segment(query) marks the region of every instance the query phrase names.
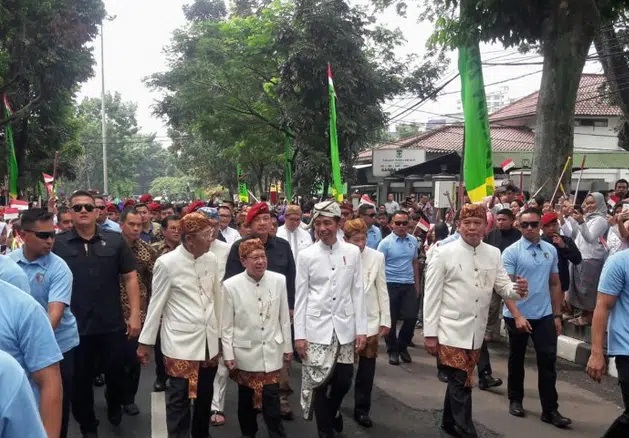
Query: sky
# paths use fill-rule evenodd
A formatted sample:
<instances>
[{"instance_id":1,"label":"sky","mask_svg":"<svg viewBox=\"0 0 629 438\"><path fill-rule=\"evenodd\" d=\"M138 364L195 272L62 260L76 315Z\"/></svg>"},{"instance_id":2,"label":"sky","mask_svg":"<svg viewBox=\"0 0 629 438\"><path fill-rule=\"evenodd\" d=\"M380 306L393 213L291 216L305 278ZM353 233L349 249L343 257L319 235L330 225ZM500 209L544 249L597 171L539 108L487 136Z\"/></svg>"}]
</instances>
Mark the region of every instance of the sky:
<instances>
[{"instance_id":1,"label":"sky","mask_svg":"<svg viewBox=\"0 0 629 438\"><path fill-rule=\"evenodd\" d=\"M167 70L167 60L163 49L169 44L173 31L185 25L182 6L189 1L173 0L105 0L106 12L115 19L104 23L104 43L105 85L108 92L119 92L124 100L138 103L138 122L143 133L156 133L158 141L168 145L166 122L152 114L154 103L160 97L159 93L149 90L143 82L148 75ZM400 115L405 109L417 102L415 97L398 97L386 103L384 108L392 117L393 123L422 123L445 114L456 113L461 81L457 79L446 87L436 101L429 101L417 107L414 111ZM487 94L502 87L508 87L509 98L517 99L538 90L541 78L541 65L523 65L519 66L484 66L483 71ZM400 28L407 40L405 45L397 51L400 56L413 53L423 55L426 42L432 31L431 23L417 23L418 6L411 6L407 14L408 18L402 18L392 9L376 15L377 22L391 28ZM542 62L542 58L529 54L522 55L513 49L505 49L499 45L481 45L481 52L484 62L505 63L521 62L530 63ZM94 55L97 61L94 77L81 87L78 97L101 97L101 56L100 37L94 43ZM451 63L448 71L436 84L443 84L456 73L456 53L450 53ZM601 73L601 67L597 62L589 62L584 71L590 73ZM368 0L354 0L365 5ZM343 85L336 83L337 88Z\"/></svg>"}]
</instances>

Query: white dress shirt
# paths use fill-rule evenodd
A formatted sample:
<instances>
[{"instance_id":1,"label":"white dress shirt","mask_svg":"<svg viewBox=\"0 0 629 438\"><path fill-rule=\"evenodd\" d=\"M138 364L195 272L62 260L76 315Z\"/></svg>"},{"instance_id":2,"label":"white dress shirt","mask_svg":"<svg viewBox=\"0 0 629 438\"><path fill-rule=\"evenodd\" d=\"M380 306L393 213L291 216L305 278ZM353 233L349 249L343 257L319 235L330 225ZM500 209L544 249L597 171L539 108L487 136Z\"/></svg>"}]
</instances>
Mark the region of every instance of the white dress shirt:
<instances>
[{"instance_id":1,"label":"white dress shirt","mask_svg":"<svg viewBox=\"0 0 629 438\"><path fill-rule=\"evenodd\" d=\"M481 348L486 328L490 301L494 290L505 299L520 300L519 296L503 265L499 249L482 242L475 248L469 245L461 238L449 244L432 248L426 274L426 281L424 295L424 337L438 337L439 344L466 349L477 349Z\"/></svg>"},{"instance_id":2,"label":"white dress shirt","mask_svg":"<svg viewBox=\"0 0 629 438\"><path fill-rule=\"evenodd\" d=\"M378 251L365 246L361 256L363 275L363 284L365 291L365 295L368 323L367 336L377 335L381 326L391 327L389 297L386 283L385 270L385 262L384 255Z\"/></svg>"},{"instance_id":3,"label":"white dress shirt","mask_svg":"<svg viewBox=\"0 0 629 438\"><path fill-rule=\"evenodd\" d=\"M292 352L290 316L288 306L285 276L267 270L259 283L248 275L246 271L227 279L223 284L222 340L224 360L235 360L237 368L244 371L269 373L281 369L283 365L283 354Z\"/></svg>"},{"instance_id":4,"label":"white dress shirt","mask_svg":"<svg viewBox=\"0 0 629 438\"><path fill-rule=\"evenodd\" d=\"M146 319L138 341L145 345L154 345L161 322L161 344L163 355L175 359L201 361L206 359L206 349L211 359L219 353L220 322L218 312L221 300L220 281L216 256L209 251L196 259L181 243L176 249L158 258L154 266L151 299L148 306Z\"/></svg>"},{"instance_id":5,"label":"white dress shirt","mask_svg":"<svg viewBox=\"0 0 629 438\"><path fill-rule=\"evenodd\" d=\"M216 256L218 265L219 280L220 278L221 282L225 275L226 265L231 246L230 244L223 242L219 240L214 240L211 245L209 251Z\"/></svg>"},{"instance_id":6,"label":"white dress shirt","mask_svg":"<svg viewBox=\"0 0 629 438\"><path fill-rule=\"evenodd\" d=\"M319 241L299 253L297 264L294 321L295 339L305 339L309 342L327 345L331 344L333 335L335 332L341 345L353 342L357 335L367 335L367 316L360 250L354 245L337 240L332 247Z\"/></svg>"},{"instance_id":7,"label":"white dress shirt","mask_svg":"<svg viewBox=\"0 0 629 438\"><path fill-rule=\"evenodd\" d=\"M300 251L306 248L312 244L312 238L309 232L299 227L294 231L288 230L284 224L283 226L279 227L277 231L276 236L288 241L291 247L293 253L294 259L296 259Z\"/></svg>"},{"instance_id":8,"label":"white dress shirt","mask_svg":"<svg viewBox=\"0 0 629 438\"><path fill-rule=\"evenodd\" d=\"M227 244L231 245L236 241L240 239L241 237L238 231L228 226L224 229L220 231L223 236L224 237Z\"/></svg>"}]
</instances>

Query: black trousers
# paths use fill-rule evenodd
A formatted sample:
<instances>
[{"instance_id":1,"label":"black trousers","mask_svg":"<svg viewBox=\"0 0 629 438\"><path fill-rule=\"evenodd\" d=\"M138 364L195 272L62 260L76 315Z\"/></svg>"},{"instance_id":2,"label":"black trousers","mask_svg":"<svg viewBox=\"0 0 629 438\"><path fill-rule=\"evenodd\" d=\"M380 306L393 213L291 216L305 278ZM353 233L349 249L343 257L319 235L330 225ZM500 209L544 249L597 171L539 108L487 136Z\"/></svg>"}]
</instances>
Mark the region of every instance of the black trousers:
<instances>
[{"instance_id":1,"label":"black trousers","mask_svg":"<svg viewBox=\"0 0 629 438\"><path fill-rule=\"evenodd\" d=\"M603 436L603 438L624 438L629 437L629 356L615 356L616 367L618 372L618 378L624 405L624 411L612 424Z\"/></svg>"},{"instance_id":2,"label":"black trousers","mask_svg":"<svg viewBox=\"0 0 629 438\"><path fill-rule=\"evenodd\" d=\"M141 370L141 365L137 358L137 352L138 344L137 339L126 340L123 372L124 378L124 390L122 404L125 405L129 405L135 403L135 397L137 393L139 385Z\"/></svg>"},{"instance_id":3,"label":"black trousers","mask_svg":"<svg viewBox=\"0 0 629 438\"><path fill-rule=\"evenodd\" d=\"M164 357L161 348L161 340L160 335L158 330L158 333L154 347L155 362L156 370L156 378L161 381L165 383L168 378L165 369L164 361Z\"/></svg>"},{"instance_id":4,"label":"black trousers","mask_svg":"<svg viewBox=\"0 0 629 438\"><path fill-rule=\"evenodd\" d=\"M63 358L60 364L60 371L63 389L62 414L62 420L60 438L66 438L68 434L68 426L70 414L70 408L72 393L72 382L74 371L74 348L62 354Z\"/></svg>"},{"instance_id":5,"label":"black trousers","mask_svg":"<svg viewBox=\"0 0 629 438\"><path fill-rule=\"evenodd\" d=\"M285 438L286 434L282 422L280 407L280 390L279 383L265 386L262 391L262 415L268 431L268 438ZM238 416L241 432L243 437L251 438L255 437L258 431L257 418L257 412L254 407L253 400L254 390L248 387L238 384Z\"/></svg>"},{"instance_id":6,"label":"black trousers","mask_svg":"<svg viewBox=\"0 0 629 438\"><path fill-rule=\"evenodd\" d=\"M353 364L336 364L331 376L326 383L315 390L313 404L318 433L319 438L335 438L335 433L333 427L333 421L341 405L343 399L351 387L353 372Z\"/></svg>"},{"instance_id":7,"label":"black trousers","mask_svg":"<svg viewBox=\"0 0 629 438\"><path fill-rule=\"evenodd\" d=\"M483 341L480 352L479 362L477 366L478 375L479 379L484 377L491 376L493 372L492 370L489 353L486 341ZM444 367L439 363L438 356L437 359L437 368L443 372Z\"/></svg>"},{"instance_id":8,"label":"black trousers","mask_svg":"<svg viewBox=\"0 0 629 438\"><path fill-rule=\"evenodd\" d=\"M376 358L367 358L359 355L359 358L354 387L355 392L354 397L355 402L354 415L369 415L371 404L371 397L375 373L376 363Z\"/></svg>"},{"instance_id":9,"label":"black trousers","mask_svg":"<svg viewBox=\"0 0 629 438\"><path fill-rule=\"evenodd\" d=\"M107 389L107 404L121 405L123 401L124 387L124 377L123 373L124 355L127 340L124 332L103 334L80 336L80 343L74 350L74 376L72 380L72 395L71 402L73 415L80 426L81 433L96 432L98 425L94 410L94 398L93 385L94 371L98 361L105 374Z\"/></svg>"},{"instance_id":10,"label":"black trousers","mask_svg":"<svg viewBox=\"0 0 629 438\"><path fill-rule=\"evenodd\" d=\"M450 430L456 427L460 437L465 438L474 438L478 436L472 419L472 388L464 386L468 376L465 371L446 366L442 366L442 370L448 376L448 382L444 402L442 422L443 427Z\"/></svg>"},{"instance_id":11,"label":"black trousers","mask_svg":"<svg viewBox=\"0 0 629 438\"><path fill-rule=\"evenodd\" d=\"M528 319L533 331L530 335L532 339L536 354L538 373L538 390L543 412L551 412L558 409L558 395L556 389L556 378L557 336L552 314L540 319ZM515 320L511 318L503 318L508 329L509 339L508 380L508 397L510 401L522 402L524 395L524 381L525 373L524 360L529 337L529 333L518 331L515 326Z\"/></svg>"},{"instance_id":12,"label":"black trousers","mask_svg":"<svg viewBox=\"0 0 629 438\"><path fill-rule=\"evenodd\" d=\"M197 392L197 397L194 401L191 415L191 401L188 396L188 379L169 376L169 384L166 390L166 419L169 438L209 438L211 402L213 397L213 383L217 370L217 366L207 368L199 368Z\"/></svg>"},{"instance_id":13,"label":"black trousers","mask_svg":"<svg viewBox=\"0 0 629 438\"><path fill-rule=\"evenodd\" d=\"M385 339L388 352L395 352L405 351L412 340L415 328L415 324L417 319L419 300L417 298L414 284L387 283L387 288L390 302L391 328ZM397 330L397 324L398 320L402 320L403 322L398 335Z\"/></svg>"}]
</instances>

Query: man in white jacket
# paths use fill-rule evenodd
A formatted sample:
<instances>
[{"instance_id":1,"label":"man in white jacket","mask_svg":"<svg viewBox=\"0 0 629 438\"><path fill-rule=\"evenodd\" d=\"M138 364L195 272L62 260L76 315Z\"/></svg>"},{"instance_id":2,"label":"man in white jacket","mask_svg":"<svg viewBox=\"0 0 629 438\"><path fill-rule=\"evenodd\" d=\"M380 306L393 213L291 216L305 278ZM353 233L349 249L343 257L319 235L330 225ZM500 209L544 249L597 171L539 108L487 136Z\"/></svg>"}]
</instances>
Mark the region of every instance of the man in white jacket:
<instances>
[{"instance_id":1,"label":"man in white jacket","mask_svg":"<svg viewBox=\"0 0 629 438\"><path fill-rule=\"evenodd\" d=\"M246 438L254 438L258 430L255 411L261 409L270 438L287 437L282 424L280 405L280 372L285 362L290 362L292 355L290 314L289 313L285 280L284 275L266 270L267 260L264 244L258 239L250 239L241 243L239 247L239 254L246 271L228 279L223 284L222 340L224 361L232 379L238 383L238 415L242 436Z\"/></svg>"}]
</instances>

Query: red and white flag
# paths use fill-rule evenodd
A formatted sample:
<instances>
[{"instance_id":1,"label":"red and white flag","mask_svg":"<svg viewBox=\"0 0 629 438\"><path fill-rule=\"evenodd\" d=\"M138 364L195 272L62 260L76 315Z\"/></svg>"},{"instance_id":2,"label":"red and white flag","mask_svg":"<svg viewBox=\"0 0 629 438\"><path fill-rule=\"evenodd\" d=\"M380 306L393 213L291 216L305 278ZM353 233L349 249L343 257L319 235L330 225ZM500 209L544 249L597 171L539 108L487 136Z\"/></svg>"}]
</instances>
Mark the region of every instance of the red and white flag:
<instances>
[{"instance_id":1,"label":"red and white flag","mask_svg":"<svg viewBox=\"0 0 629 438\"><path fill-rule=\"evenodd\" d=\"M15 208L5 207L3 213L5 222L13 219L17 219L19 215L19 210Z\"/></svg>"},{"instance_id":2,"label":"red and white flag","mask_svg":"<svg viewBox=\"0 0 629 438\"><path fill-rule=\"evenodd\" d=\"M370 198L367 194L365 194L361 196L360 203L361 205L366 204L371 205L375 207L375 202L372 200Z\"/></svg>"},{"instance_id":3,"label":"red and white flag","mask_svg":"<svg viewBox=\"0 0 629 438\"><path fill-rule=\"evenodd\" d=\"M28 210L28 203L29 202L15 199L10 201L10 208L15 209L19 211Z\"/></svg>"},{"instance_id":4,"label":"red and white flag","mask_svg":"<svg viewBox=\"0 0 629 438\"><path fill-rule=\"evenodd\" d=\"M422 218L420 218L417 224L417 228L418 227L425 232L428 232L430 228L430 224L426 219Z\"/></svg>"},{"instance_id":5,"label":"red and white flag","mask_svg":"<svg viewBox=\"0 0 629 438\"><path fill-rule=\"evenodd\" d=\"M49 196L53 193L54 185L54 177L48 174L44 173L42 173L43 178L45 186L46 186L47 193Z\"/></svg>"},{"instance_id":6,"label":"red and white flag","mask_svg":"<svg viewBox=\"0 0 629 438\"><path fill-rule=\"evenodd\" d=\"M507 172L515 167L515 164L513 160L511 159L507 159L501 163L501 167L502 167L504 173L508 173Z\"/></svg>"},{"instance_id":7,"label":"red and white flag","mask_svg":"<svg viewBox=\"0 0 629 438\"><path fill-rule=\"evenodd\" d=\"M619 201L619 197L616 195L610 195L608 199L608 205L613 209Z\"/></svg>"}]
</instances>

